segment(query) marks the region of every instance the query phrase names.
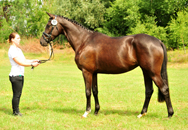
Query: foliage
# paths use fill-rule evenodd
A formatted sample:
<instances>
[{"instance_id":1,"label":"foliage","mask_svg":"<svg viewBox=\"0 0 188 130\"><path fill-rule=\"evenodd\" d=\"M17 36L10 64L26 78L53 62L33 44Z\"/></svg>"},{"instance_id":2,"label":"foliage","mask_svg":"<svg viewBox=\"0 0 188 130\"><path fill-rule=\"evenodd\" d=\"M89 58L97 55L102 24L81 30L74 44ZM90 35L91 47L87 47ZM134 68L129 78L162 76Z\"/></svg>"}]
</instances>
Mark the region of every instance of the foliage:
<instances>
[{"instance_id":1,"label":"foliage","mask_svg":"<svg viewBox=\"0 0 188 130\"><path fill-rule=\"evenodd\" d=\"M105 11L104 4L101 3L100 0L57 0L56 3L57 8L56 9L54 13L56 14L65 16L71 19L75 20L90 29L95 29L95 28L100 26L100 24L104 21L103 16L103 15ZM66 3L67 4L62 4L62 3Z\"/></svg>"},{"instance_id":2,"label":"foliage","mask_svg":"<svg viewBox=\"0 0 188 130\"><path fill-rule=\"evenodd\" d=\"M30 15L27 19L27 29L28 35L32 36L36 36L40 37L42 35L42 31L43 32L47 22L45 21L48 21L48 17L42 17L46 15L46 12L42 10L38 10L40 11L36 10L41 7L34 7L34 8L30 13Z\"/></svg>"},{"instance_id":3,"label":"foliage","mask_svg":"<svg viewBox=\"0 0 188 130\"><path fill-rule=\"evenodd\" d=\"M9 24L9 27L7 27L3 30L1 30L7 36L2 36L4 40L6 38L3 37L7 37L10 33L11 32L17 32L21 35L26 36L38 36L40 35L42 30L43 30L45 26L46 25L42 23L47 20L46 18L42 17L44 15L44 11L41 10L41 4L43 4L39 1L27 0L28 1L22 0L15 0L13 1L9 1L3 2L7 4L2 6L6 7L8 4L7 11L9 13L8 18L7 24ZM7 28L11 28L14 30L9 31L9 34L4 31L5 30L9 29ZM5 19L1 17L2 21L5 21ZM4 24L3 22L3 26L5 26Z\"/></svg>"},{"instance_id":4,"label":"foliage","mask_svg":"<svg viewBox=\"0 0 188 130\"><path fill-rule=\"evenodd\" d=\"M137 21L138 22L140 15L138 11L139 8L137 3L138 3L139 0L133 0L135 1L129 0L116 0L110 5L112 6L108 8L106 12L105 18L105 22L104 25L109 31L110 32L116 36L120 36L125 35L128 33L130 28L136 26Z\"/></svg>"},{"instance_id":5,"label":"foliage","mask_svg":"<svg viewBox=\"0 0 188 130\"><path fill-rule=\"evenodd\" d=\"M150 17L146 15L145 17L147 17L147 20L142 22L141 21L137 22L135 27L130 28L130 33L131 31L130 35L133 34L144 33L155 37L159 39L166 45L167 45L167 41L168 42L166 37L167 37L166 31L164 27L158 26L157 27L157 23L155 21L155 17Z\"/></svg>"},{"instance_id":6,"label":"foliage","mask_svg":"<svg viewBox=\"0 0 188 130\"><path fill-rule=\"evenodd\" d=\"M1 1L0 10L0 42L2 43L6 41L7 40L10 33L11 32L14 30L10 27L11 23L7 20L9 19L6 19L9 14L9 12L5 13L7 14L5 15L3 10L5 9L2 7L7 6L7 3L3 2L3 4Z\"/></svg>"},{"instance_id":7,"label":"foliage","mask_svg":"<svg viewBox=\"0 0 188 130\"><path fill-rule=\"evenodd\" d=\"M9 22L6 22L6 19L2 19L1 22L2 26L0 28L0 43L6 42L7 39L8 41L9 34L14 31L11 27Z\"/></svg>"},{"instance_id":8,"label":"foliage","mask_svg":"<svg viewBox=\"0 0 188 130\"><path fill-rule=\"evenodd\" d=\"M141 0L141 2L139 4L140 9L139 10L142 16L142 19L145 19L145 15L154 17L157 22L157 26L159 26L166 27L168 23L171 19L172 16L175 16L176 10L178 10L179 7L180 9L179 1L173 0L149 0L151 1L145 0Z\"/></svg>"},{"instance_id":9,"label":"foliage","mask_svg":"<svg viewBox=\"0 0 188 130\"><path fill-rule=\"evenodd\" d=\"M168 28L169 30L169 34L170 44L168 46L174 49L176 48L180 48L184 46L187 46L188 39L187 35L188 35L187 29L188 31L188 21L187 23L188 16L188 12L184 11L180 11L176 14L178 15L177 19L172 19L170 23L169 24Z\"/></svg>"},{"instance_id":10,"label":"foliage","mask_svg":"<svg viewBox=\"0 0 188 130\"><path fill-rule=\"evenodd\" d=\"M10 32L15 31L26 37L40 37L45 27L48 20L47 12L58 15L67 17L76 21L82 24L86 27L92 30L98 31L106 34L110 36L120 36L141 33L146 33L150 35L154 36L163 41L166 45L168 49L175 49L185 47L187 46L187 25L186 21L187 15L188 0L133 0L77 0L13 0L4 0L0 2L0 31L2 35L0 36L1 42L5 42ZM56 39L57 43L60 44L66 38L61 37Z\"/></svg>"}]
</instances>

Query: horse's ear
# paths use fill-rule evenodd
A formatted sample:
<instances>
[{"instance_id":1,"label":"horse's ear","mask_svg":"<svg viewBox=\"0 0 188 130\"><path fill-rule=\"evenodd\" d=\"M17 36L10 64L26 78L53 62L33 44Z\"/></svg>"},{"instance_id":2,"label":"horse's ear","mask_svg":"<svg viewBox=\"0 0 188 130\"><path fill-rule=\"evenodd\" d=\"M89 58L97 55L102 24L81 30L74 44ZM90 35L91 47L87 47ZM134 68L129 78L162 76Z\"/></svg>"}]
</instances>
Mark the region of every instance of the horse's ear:
<instances>
[{"instance_id":1,"label":"horse's ear","mask_svg":"<svg viewBox=\"0 0 188 130\"><path fill-rule=\"evenodd\" d=\"M53 17L53 15L47 12L46 12L52 19Z\"/></svg>"}]
</instances>

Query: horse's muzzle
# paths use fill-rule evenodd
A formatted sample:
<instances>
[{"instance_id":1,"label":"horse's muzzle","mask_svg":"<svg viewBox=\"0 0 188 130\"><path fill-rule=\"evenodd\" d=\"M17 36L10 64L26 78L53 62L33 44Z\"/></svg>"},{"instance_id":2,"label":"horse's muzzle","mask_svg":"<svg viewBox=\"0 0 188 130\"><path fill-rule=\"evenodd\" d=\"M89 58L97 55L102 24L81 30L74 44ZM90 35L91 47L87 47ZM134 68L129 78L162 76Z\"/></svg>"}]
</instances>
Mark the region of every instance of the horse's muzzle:
<instances>
[{"instance_id":1,"label":"horse's muzzle","mask_svg":"<svg viewBox=\"0 0 188 130\"><path fill-rule=\"evenodd\" d=\"M42 38L41 37L40 42L41 46L47 46L49 44Z\"/></svg>"}]
</instances>

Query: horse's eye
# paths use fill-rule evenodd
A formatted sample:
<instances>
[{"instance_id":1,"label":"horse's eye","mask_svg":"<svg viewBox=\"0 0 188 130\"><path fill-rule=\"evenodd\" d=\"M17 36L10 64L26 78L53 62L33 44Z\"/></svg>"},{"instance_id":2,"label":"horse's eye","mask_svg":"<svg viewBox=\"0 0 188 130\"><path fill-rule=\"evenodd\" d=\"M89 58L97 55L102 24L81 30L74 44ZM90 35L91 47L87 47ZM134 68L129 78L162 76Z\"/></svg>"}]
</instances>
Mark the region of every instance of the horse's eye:
<instances>
[{"instance_id":1,"label":"horse's eye","mask_svg":"<svg viewBox=\"0 0 188 130\"><path fill-rule=\"evenodd\" d=\"M49 28L51 26L47 24L47 26L45 27Z\"/></svg>"}]
</instances>

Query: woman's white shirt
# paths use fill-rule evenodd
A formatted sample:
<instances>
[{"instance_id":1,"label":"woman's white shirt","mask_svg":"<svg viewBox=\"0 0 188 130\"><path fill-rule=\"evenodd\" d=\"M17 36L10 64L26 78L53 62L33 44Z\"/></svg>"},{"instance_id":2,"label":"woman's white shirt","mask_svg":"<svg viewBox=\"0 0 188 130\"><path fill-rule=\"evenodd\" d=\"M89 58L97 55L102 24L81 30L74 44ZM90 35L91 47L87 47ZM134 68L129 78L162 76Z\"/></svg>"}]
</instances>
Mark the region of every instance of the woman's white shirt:
<instances>
[{"instance_id":1,"label":"woman's white shirt","mask_svg":"<svg viewBox=\"0 0 188 130\"><path fill-rule=\"evenodd\" d=\"M9 76L16 76L20 75L24 76L24 66L22 66L16 63L13 59L13 58L18 57L20 58L18 59L25 60L25 57L21 49L15 46L11 45L8 52L9 59L12 67L11 68L11 73L10 71Z\"/></svg>"}]
</instances>

